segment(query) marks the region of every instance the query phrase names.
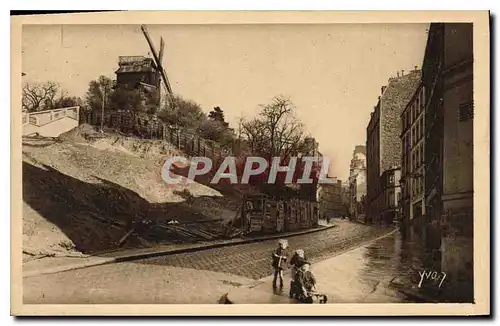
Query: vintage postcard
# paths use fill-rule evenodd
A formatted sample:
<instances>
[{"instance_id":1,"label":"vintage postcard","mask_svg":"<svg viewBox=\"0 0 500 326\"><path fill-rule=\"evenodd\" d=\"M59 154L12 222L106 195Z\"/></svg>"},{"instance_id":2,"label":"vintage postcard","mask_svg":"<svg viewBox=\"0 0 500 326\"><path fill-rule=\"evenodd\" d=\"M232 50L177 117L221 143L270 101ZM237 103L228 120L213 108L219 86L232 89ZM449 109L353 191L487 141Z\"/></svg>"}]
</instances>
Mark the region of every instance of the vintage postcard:
<instances>
[{"instance_id":1,"label":"vintage postcard","mask_svg":"<svg viewBox=\"0 0 500 326\"><path fill-rule=\"evenodd\" d=\"M12 288L11 311L13 315L301 315L345 316L368 315L488 315L490 311L490 176L489 157L490 127L489 15L488 11L450 12L239 12L133 12L58 14L12 17Z\"/></svg>"}]
</instances>

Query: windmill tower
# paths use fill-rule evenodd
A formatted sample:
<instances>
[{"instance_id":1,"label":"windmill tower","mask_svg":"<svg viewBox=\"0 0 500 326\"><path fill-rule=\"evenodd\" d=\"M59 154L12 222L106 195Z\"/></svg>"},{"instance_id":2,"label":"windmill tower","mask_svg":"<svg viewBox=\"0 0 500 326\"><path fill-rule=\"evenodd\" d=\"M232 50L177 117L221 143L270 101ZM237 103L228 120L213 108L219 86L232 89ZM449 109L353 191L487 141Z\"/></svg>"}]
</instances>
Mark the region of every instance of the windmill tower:
<instances>
[{"instance_id":1,"label":"windmill tower","mask_svg":"<svg viewBox=\"0 0 500 326\"><path fill-rule=\"evenodd\" d=\"M145 37L151 51L153 58L156 65L159 76L157 78L157 89L159 93L158 100L160 104L161 100L161 83L165 89L165 97L168 105L171 101L173 94L172 89L169 80L162 63L163 59L164 50L165 44L162 36L160 42L160 50L161 51L157 52L153 42L145 25L141 25L141 29Z\"/></svg>"}]
</instances>

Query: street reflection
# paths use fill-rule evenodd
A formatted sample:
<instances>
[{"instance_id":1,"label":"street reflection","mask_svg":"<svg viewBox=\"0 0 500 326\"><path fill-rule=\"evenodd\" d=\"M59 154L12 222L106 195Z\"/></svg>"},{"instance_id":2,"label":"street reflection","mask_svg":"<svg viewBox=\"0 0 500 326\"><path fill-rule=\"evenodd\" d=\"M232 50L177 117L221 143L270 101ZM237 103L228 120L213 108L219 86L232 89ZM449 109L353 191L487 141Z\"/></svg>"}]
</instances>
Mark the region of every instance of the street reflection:
<instances>
[{"instance_id":1,"label":"street reflection","mask_svg":"<svg viewBox=\"0 0 500 326\"><path fill-rule=\"evenodd\" d=\"M471 277L456 284L450 280L450 274L454 273L460 275L461 271L455 270L443 260L443 249L441 245L441 233L429 227L425 229L414 229L406 231L397 231L393 235L379 240L365 247L363 254L363 266L360 270L360 278L365 279L387 281L395 291L391 296L399 298L401 302L417 302L417 298L422 299L421 303L430 300L437 302L472 302L473 294ZM455 254L452 250L448 249L448 255ZM471 266L466 266L471 270Z\"/></svg>"}]
</instances>

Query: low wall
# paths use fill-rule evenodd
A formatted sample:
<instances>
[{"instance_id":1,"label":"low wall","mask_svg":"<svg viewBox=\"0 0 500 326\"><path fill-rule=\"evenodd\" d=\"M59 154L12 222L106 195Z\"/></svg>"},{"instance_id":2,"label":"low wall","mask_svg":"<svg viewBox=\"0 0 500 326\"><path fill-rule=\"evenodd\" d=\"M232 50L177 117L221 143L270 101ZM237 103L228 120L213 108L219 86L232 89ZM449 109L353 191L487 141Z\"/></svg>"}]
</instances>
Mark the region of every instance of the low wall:
<instances>
[{"instance_id":1,"label":"low wall","mask_svg":"<svg viewBox=\"0 0 500 326\"><path fill-rule=\"evenodd\" d=\"M79 125L79 107L70 107L30 113L24 112L22 117L23 125L23 136L25 136L36 133L44 137L56 137L63 133L75 128Z\"/></svg>"}]
</instances>

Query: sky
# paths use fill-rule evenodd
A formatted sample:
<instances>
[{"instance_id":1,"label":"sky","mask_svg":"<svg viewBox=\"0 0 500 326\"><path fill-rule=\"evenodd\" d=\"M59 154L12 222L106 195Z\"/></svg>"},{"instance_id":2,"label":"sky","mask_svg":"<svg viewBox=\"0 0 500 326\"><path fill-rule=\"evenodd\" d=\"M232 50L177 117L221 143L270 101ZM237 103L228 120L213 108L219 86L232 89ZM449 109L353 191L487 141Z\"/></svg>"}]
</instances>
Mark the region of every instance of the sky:
<instances>
[{"instance_id":1,"label":"sky","mask_svg":"<svg viewBox=\"0 0 500 326\"><path fill-rule=\"evenodd\" d=\"M288 96L297 108L297 116L305 125L306 131L318 140L320 152L331 160L330 174L344 181L348 178L350 162L355 145L365 145L366 127L383 85L387 85L388 79L402 70L408 71L417 66L421 68L427 35L427 24L270 24L240 25L218 24L214 25L148 25L149 32L158 49L161 36L166 41L163 63L174 92L201 105L207 113L216 105L222 108L230 125L235 128L240 116L254 117L260 105L268 103L277 95ZM149 55L150 49L138 25L24 25L22 39L22 60L23 82L36 82L55 81L71 95L83 97L90 81L103 74L114 79L120 55Z\"/></svg>"}]
</instances>

